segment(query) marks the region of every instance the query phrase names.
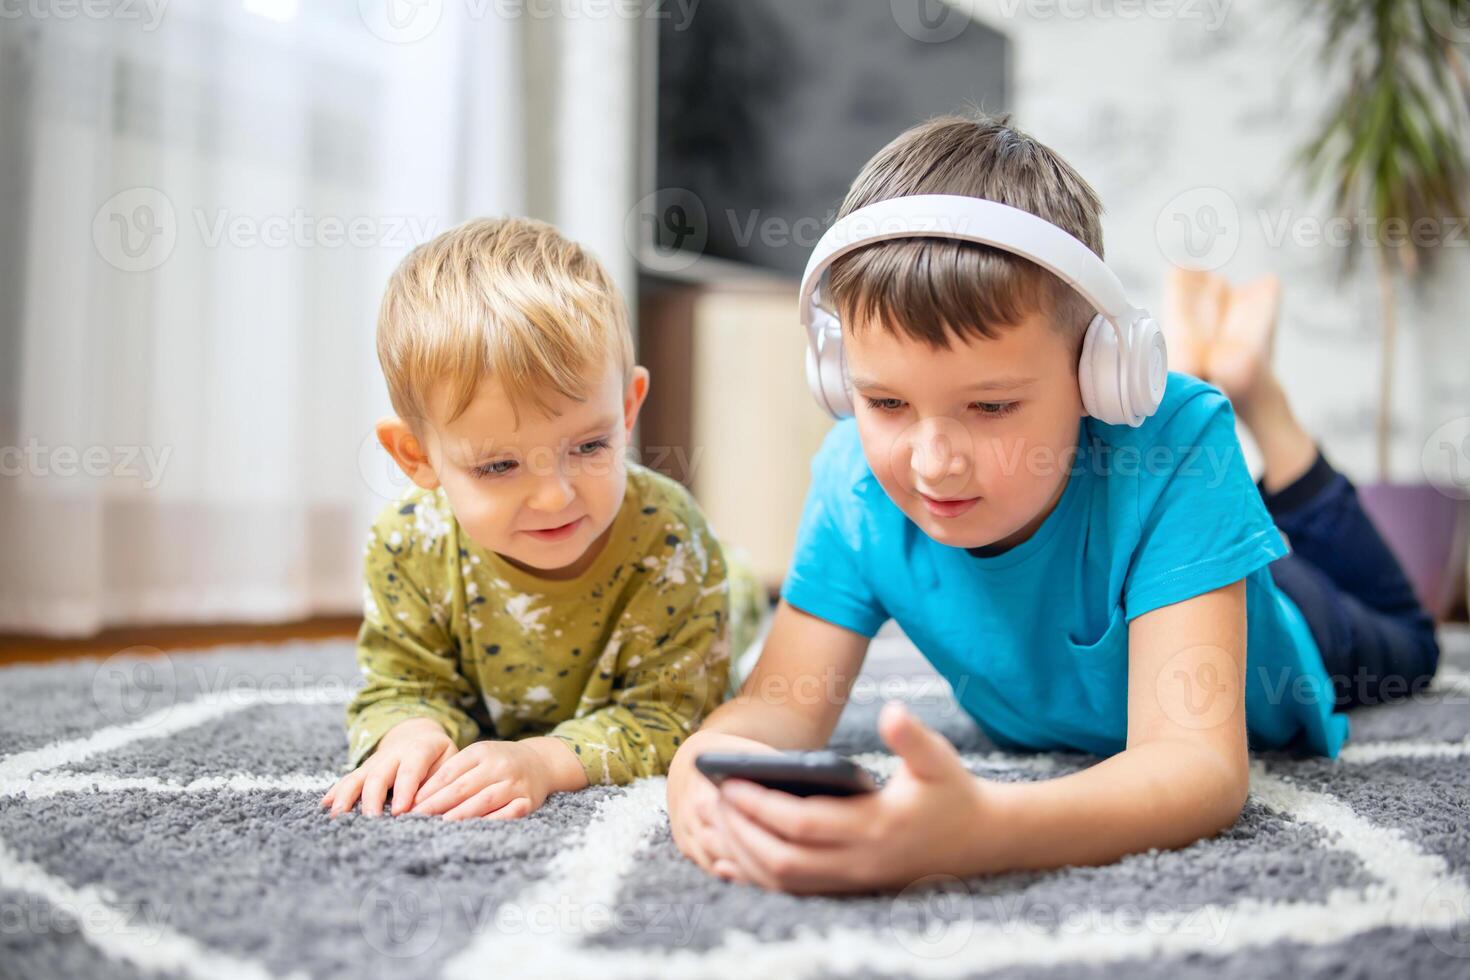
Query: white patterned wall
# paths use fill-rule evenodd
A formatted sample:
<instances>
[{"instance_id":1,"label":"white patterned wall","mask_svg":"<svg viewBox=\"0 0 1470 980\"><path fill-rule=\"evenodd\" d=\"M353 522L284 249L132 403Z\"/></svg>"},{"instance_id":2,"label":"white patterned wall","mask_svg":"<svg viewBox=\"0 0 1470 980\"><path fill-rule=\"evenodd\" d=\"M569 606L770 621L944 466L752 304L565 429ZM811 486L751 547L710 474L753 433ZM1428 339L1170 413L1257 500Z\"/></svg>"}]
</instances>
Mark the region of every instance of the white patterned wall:
<instances>
[{"instance_id":1,"label":"white patterned wall","mask_svg":"<svg viewBox=\"0 0 1470 980\"><path fill-rule=\"evenodd\" d=\"M1291 161L1319 119L1330 86L1312 60L1314 19L1305 3L1249 0L952 0L1013 38L1014 121L1060 151L1092 182L1108 208L1104 224L1108 258L1140 304L1159 310L1166 259L1155 226L1177 195L1201 187L1219 188L1239 210L1238 244L1219 271L1238 282L1274 269L1285 282L1284 312L1277 344L1277 365L1301 417L1338 465L1360 481L1375 478L1373 452L1379 348L1377 286L1370 266L1339 279L1340 248L1271 240L1283 221L1315 221L1331 216L1323 199L1311 200ZM1402 291L1392 474L1396 480L1422 480L1421 450L1436 427L1470 413L1470 238L1460 229L1458 244L1443 247L1438 270L1416 291Z\"/></svg>"}]
</instances>

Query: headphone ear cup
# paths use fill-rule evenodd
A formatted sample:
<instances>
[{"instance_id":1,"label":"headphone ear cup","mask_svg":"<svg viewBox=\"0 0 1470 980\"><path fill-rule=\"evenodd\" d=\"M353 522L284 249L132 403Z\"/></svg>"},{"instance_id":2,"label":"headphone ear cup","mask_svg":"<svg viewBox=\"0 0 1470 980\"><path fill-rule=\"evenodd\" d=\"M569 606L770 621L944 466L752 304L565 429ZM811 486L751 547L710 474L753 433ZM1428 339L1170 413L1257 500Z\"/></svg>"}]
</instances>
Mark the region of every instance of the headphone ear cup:
<instances>
[{"instance_id":1,"label":"headphone ear cup","mask_svg":"<svg viewBox=\"0 0 1470 980\"><path fill-rule=\"evenodd\" d=\"M817 353L812 344L808 343L806 347L805 364L806 379L810 392L821 408L830 413L821 381L821 373Z\"/></svg>"},{"instance_id":2,"label":"headphone ear cup","mask_svg":"<svg viewBox=\"0 0 1470 980\"><path fill-rule=\"evenodd\" d=\"M1084 408L1087 414L1107 424L1130 424L1132 420L1127 417L1119 384L1119 348L1117 335L1111 323L1101 315L1097 315L1090 323L1085 334L1078 366L1078 380Z\"/></svg>"},{"instance_id":3,"label":"headphone ear cup","mask_svg":"<svg viewBox=\"0 0 1470 980\"><path fill-rule=\"evenodd\" d=\"M824 349L823 382L830 413L837 419L850 417L855 414L847 364L839 326L835 332L829 335Z\"/></svg>"},{"instance_id":4,"label":"headphone ear cup","mask_svg":"<svg viewBox=\"0 0 1470 980\"><path fill-rule=\"evenodd\" d=\"M843 417L851 417L855 415L855 401L845 349L839 338L837 354L840 366L841 386L841 402L839 406L839 411Z\"/></svg>"},{"instance_id":5,"label":"headphone ear cup","mask_svg":"<svg viewBox=\"0 0 1470 980\"><path fill-rule=\"evenodd\" d=\"M1139 416L1148 417L1155 413L1162 401L1167 385L1168 362L1166 342L1161 327L1152 317L1145 316L1137 324L1134 341L1136 351L1130 402Z\"/></svg>"},{"instance_id":6,"label":"headphone ear cup","mask_svg":"<svg viewBox=\"0 0 1470 980\"><path fill-rule=\"evenodd\" d=\"M806 373L808 385L819 405L835 419L841 419L854 414L853 404L846 361L842 343L840 321L825 310L817 309L813 320L816 327L816 349L810 342L807 346Z\"/></svg>"}]
</instances>

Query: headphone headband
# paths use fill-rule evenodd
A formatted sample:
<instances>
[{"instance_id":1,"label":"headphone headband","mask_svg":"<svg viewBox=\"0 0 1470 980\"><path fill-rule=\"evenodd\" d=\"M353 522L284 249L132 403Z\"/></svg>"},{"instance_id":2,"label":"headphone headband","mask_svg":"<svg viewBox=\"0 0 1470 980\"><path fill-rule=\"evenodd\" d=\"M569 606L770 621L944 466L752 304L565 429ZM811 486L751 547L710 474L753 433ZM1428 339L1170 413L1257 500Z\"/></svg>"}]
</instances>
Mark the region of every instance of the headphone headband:
<instances>
[{"instance_id":1,"label":"headphone headband","mask_svg":"<svg viewBox=\"0 0 1470 980\"><path fill-rule=\"evenodd\" d=\"M892 198L859 208L836 222L817 242L803 275L799 311L804 328L813 325L813 302L823 274L837 259L861 247L888 240L921 237L952 239L992 246L1035 262L1067 283L1116 325L1134 312L1117 277L1091 249L1064 230L1029 212L993 201L968 196L931 194Z\"/></svg>"}]
</instances>

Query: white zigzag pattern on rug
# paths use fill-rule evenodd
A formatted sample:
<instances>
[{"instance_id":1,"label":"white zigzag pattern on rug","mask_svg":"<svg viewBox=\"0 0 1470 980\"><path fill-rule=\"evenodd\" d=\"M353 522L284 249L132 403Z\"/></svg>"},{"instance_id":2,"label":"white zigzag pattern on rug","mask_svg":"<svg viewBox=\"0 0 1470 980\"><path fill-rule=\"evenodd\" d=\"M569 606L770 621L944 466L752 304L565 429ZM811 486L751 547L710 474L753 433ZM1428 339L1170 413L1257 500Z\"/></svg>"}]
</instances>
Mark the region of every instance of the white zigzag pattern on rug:
<instances>
[{"instance_id":1,"label":"white zigzag pattern on rug","mask_svg":"<svg viewBox=\"0 0 1470 980\"><path fill-rule=\"evenodd\" d=\"M1116 962L1158 955L1221 954L1283 940L1325 945L1374 928L1447 929L1464 925L1462 909L1470 908L1470 888L1439 856L1423 851L1396 829L1375 825L1329 794L1307 789L1253 762L1250 794L1255 801L1302 824L1319 828L1331 846L1352 855L1376 881L1362 889L1338 888L1316 902L1270 902L1251 900L1149 918L1148 928L1127 932L1078 932L1059 929L1042 944L1011 926L953 920L938 938L927 931L800 930L790 939L771 942L731 930L720 947L701 953L583 947L595 929L534 936L483 929L443 969L445 980L480 978L485 962L515 962L522 977L595 975L606 980L668 974L689 978L724 976L737 963L742 974L803 977L857 969L933 978L968 976L1010 966ZM65 793L140 790L154 793L324 791L337 777L328 772L260 776L242 772L179 783L158 778L47 772L142 740L162 738L263 703L330 704L346 700L340 688L254 694L248 690L176 704L137 720L0 759L0 797L42 798ZM73 886L34 863L23 860L0 840L0 884L78 911L79 934L104 954L151 971L171 970L203 980L269 980L273 975L256 963L209 948L161 924L133 924L104 889ZM666 819L663 778L642 779L604 802L576 846L555 856L545 877L508 905L535 909L574 894L583 908L610 907L653 831ZM1469 738L1450 742L1403 741L1350 744L1339 757L1343 764L1360 764L1395 758L1463 758L1470 754ZM1050 771L1057 767L1050 757L995 753L965 755L971 769ZM891 774L898 760L881 753L866 753L857 759L880 775ZM1470 689L1470 674L1448 669L1435 687L1456 692Z\"/></svg>"}]
</instances>

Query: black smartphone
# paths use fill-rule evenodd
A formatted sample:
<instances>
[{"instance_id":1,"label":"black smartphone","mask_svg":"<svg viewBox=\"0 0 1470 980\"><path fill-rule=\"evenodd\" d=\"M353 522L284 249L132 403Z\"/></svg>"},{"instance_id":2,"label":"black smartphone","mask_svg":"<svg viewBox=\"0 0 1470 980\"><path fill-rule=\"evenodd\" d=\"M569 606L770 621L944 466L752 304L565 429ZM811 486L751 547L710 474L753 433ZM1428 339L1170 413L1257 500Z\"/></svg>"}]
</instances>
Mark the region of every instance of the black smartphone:
<instances>
[{"instance_id":1,"label":"black smartphone","mask_svg":"<svg viewBox=\"0 0 1470 980\"><path fill-rule=\"evenodd\" d=\"M829 751L810 751L769 754L703 753L695 758L695 767L717 785L727 778L746 779L766 787L802 797L820 795L845 797L876 791L877 784L868 772L849 759Z\"/></svg>"}]
</instances>

